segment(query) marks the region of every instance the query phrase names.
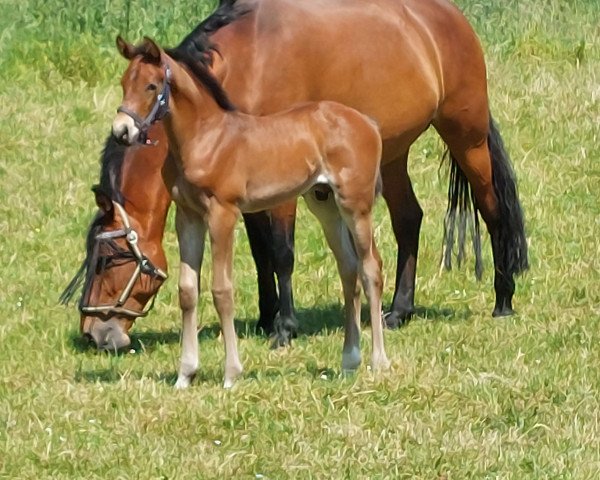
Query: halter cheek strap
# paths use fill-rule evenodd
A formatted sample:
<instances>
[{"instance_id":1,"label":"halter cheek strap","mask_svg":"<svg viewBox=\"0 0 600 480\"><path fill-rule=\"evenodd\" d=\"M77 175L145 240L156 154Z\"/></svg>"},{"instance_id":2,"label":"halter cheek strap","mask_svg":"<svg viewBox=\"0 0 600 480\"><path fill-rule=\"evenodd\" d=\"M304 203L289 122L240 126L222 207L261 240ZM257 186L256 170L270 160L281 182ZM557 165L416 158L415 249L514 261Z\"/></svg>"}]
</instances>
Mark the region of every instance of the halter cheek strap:
<instances>
[{"instance_id":1,"label":"halter cheek strap","mask_svg":"<svg viewBox=\"0 0 600 480\"><path fill-rule=\"evenodd\" d=\"M79 307L81 313L88 314L115 315L126 315L133 318L142 317L146 316L152 308L154 304L155 296L153 296L152 301L149 307L140 311L129 309L123 306L128 299L135 284L143 273L156 278L167 279L167 274L161 269L154 266L146 256L142 254L138 245L138 233L131 227L128 216L123 207L117 202L113 201L114 208L118 210L122 220L124 228L118 230L103 232L96 236L96 241L110 240L124 237L136 261L136 266L134 271L118 299L113 305L102 305L92 306L87 303L87 294L90 292L85 292L81 299Z\"/></svg>"},{"instance_id":2,"label":"halter cheek strap","mask_svg":"<svg viewBox=\"0 0 600 480\"><path fill-rule=\"evenodd\" d=\"M164 68L165 74L165 79L163 84L163 88L157 97L155 102L150 112L145 118L141 118L137 113L122 105L117 108L117 112L127 114L134 122L134 124L139 131L138 142L144 145L149 145L153 143L148 138L148 131L150 126L157 121L165 117L169 112L169 103L171 87L170 85L171 79L171 70L167 64Z\"/></svg>"}]
</instances>

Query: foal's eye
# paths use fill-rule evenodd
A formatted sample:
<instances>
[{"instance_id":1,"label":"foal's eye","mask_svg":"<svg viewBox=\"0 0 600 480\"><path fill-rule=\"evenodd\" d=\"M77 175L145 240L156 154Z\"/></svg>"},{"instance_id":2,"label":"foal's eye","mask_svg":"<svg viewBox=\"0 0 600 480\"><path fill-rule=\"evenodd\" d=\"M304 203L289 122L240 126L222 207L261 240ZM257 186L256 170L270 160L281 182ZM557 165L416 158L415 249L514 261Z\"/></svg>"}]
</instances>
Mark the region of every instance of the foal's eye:
<instances>
[{"instance_id":1,"label":"foal's eye","mask_svg":"<svg viewBox=\"0 0 600 480\"><path fill-rule=\"evenodd\" d=\"M152 83L150 84L148 84L146 88L147 91L155 91L157 89L157 85Z\"/></svg>"}]
</instances>

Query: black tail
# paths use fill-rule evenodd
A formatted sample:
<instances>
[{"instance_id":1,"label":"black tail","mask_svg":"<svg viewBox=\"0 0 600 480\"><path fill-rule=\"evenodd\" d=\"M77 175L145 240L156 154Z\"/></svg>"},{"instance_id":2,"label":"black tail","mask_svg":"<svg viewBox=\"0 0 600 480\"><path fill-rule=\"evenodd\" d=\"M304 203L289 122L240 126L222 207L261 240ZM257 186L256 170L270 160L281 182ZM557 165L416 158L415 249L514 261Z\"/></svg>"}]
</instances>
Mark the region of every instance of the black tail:
<instances>
[{"instance_id":1,"label":"black tail","mask_svg":"<svg viewBox=\"0 0 600 480\"><path fill-rule=\"evenodd\" d=\"M502 271L511 276L519 274L529 268L528 257L528 249L525 232L523 211L518 196L516 178L508 155L504 147L502 138L492 117L490 115L490 131L488 135L488 142L492 163L492 173L494 190L499 203L500 242L501 246L499 266Z\"/></svg>"},{"instance_id":2,"label":"black tail","mask_svg":"<svg viewBox=\"0 0 600 480\"><path fill-rule=\"evenodd\" d=\"M442 262L445 268L449 270L452 266L452 257L455 238L455 233L458 221L458 244L457 261L459 268L464 258L464 253L467 225L470 231L475 255L475 267L476 279L481 280L483 269L481 250L481 242L479 218L477 211L475 199L467 179L450 153L446 150L442 162L449 154L450 160L450 175L448 193L448 205L444 222L444 245Z\"/></svg>"},{"instance_id":3,"label":"black tail","mask_svg":"<svg viewBox=\"0 0 600 480\"><path fill-rule=\"evenodd\" d=\"M529 267L523 214L518 196L515 175L496 124L490 115L490 130L488 136L488 143L492 164L492 173L494 190L499 203L499 224L501 252L498 267L505 274L511 276L520 274ZM444 241L443 264L446 269L451 269L455 234L458 221L458 245L457 260L459 267L464 257L464 247L467 225L469 225L475 254L475 268L477 279L481 278L482 270L480 229L476 202L467 179L450 153L450 179L448 191L448 205L444 223Z\"/></svg>"}]
</instances>

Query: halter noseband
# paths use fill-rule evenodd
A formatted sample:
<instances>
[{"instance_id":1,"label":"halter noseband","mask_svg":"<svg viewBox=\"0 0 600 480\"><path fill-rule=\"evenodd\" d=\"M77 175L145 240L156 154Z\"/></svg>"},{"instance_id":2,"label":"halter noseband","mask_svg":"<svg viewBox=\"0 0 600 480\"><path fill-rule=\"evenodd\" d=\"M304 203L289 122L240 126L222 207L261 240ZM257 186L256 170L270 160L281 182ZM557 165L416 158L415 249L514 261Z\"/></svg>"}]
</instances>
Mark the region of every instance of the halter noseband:
<instances>
[{"instance_id":1,"label":"halter noseband","mask_svg":"<svg viewBox=\"0 0 600 480\"><path fill-rule=\"evenodd\" d=\"M165 79L163 83L163 88L158 95L154 104L148 115L143 119L135 112L122 105L117 108L117 112L127 114L134 122L139 131L138 142L144 145L149 145L153 143L148 138L148 131L150 126L157 121L165 117L169 111L168 105L171 91L170 83L171 79L171 70L167 64L164 68L165 75Z\"/></svg>"},{"instance_id":2,"label":"halter noseband","mask_svg":"<svg viewBox=\"0 0 600 480\"><path fill-rule=\"evenodd\" d=\"M135 318L146 316L153 307L155 296L147 309L141 311L137 311L123 307L124 304L128 299L135 284L140 277L142 273L155 277L159 277L165 280L168 276L162 269L155 267L147 257L141 252L137 243L138 239L138 234L131 226L127 215L123 207L117 202L113 201L114 207L118 210L123 222L124 228L117 230L100 233L95 237L96 241L108 241L118 238L125 238L130 251L137 265L133 273L119 297L114 305L106 305L92 306L86 305L86 299L89 295L90 282L86 286L79 305L80 312L84 314L96 314L107 315L111 314L124 315Z\"/></svg>"}]
</instances>

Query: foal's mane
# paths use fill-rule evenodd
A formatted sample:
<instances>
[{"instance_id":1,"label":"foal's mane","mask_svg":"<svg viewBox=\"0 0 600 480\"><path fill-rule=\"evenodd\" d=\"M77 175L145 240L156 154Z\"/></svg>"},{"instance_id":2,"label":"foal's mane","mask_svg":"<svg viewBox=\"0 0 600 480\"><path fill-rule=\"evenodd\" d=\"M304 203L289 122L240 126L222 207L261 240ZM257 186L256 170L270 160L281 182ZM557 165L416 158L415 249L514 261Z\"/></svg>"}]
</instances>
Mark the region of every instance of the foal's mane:
<instances>
[{"instance_id":1,"label":"foal's mane","mask_svg":"<svg viewBox=\"0 0 600 480\"><path fill-rule=\"evenodd\" d=\"M207 89L222 109L229 110L235 109L217 80L206 69L212 65L214 52L219 52L217 48L210 40L210 36L222 27L231 23L250 11L249 9L240 7L236 0L220 0L217 9L197 26L177 47L165 51L176 60L186 65L190 70ZM112 200L123 204L125 199L121 189L122 168L125 157L126 147L118 143L111 134L105 142L101 160L101 170L99 183L92 188L101 192ZM93 253L94 241L95 237L102 229L107 217L99 210L90 224L86 237L86 256L79 270L60 297L60 302L64 304L69 302L82 285L89 283L96 260Z\"/></svg>"}]
</instances>

